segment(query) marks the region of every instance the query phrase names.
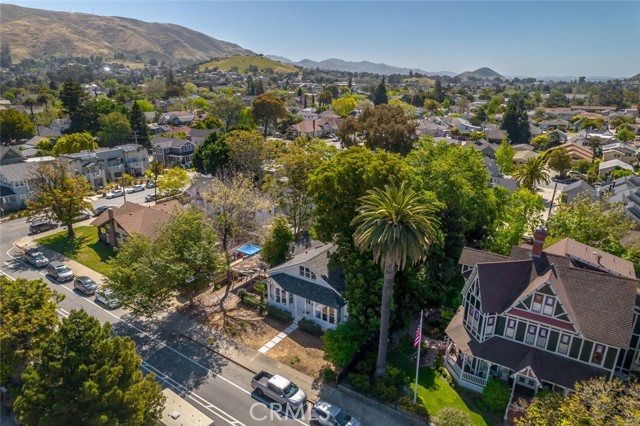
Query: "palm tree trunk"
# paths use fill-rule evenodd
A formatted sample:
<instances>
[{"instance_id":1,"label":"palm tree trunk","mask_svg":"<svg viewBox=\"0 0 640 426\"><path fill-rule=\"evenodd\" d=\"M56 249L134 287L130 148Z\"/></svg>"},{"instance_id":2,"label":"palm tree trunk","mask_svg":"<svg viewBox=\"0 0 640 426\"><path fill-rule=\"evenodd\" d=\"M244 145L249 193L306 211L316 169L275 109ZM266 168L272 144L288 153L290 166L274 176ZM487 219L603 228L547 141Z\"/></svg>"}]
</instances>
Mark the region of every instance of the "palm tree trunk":
<instances>
[{"instance_id":1,"label":"palm tree trunk","mask_svg":"<svg viewBox=\"0 0 640 426\"><path fill-rule=\"evenodd\" d=\"M383 377L386 371L386 362L388 347L389 326L390 320L391 300L395 276L396 274L396 268L392 261L387 260L385 264L384 277L384 282L382 291L381 306L380 326L378 352L376 366L375 377Z\"/></svg>"}]
</instances>

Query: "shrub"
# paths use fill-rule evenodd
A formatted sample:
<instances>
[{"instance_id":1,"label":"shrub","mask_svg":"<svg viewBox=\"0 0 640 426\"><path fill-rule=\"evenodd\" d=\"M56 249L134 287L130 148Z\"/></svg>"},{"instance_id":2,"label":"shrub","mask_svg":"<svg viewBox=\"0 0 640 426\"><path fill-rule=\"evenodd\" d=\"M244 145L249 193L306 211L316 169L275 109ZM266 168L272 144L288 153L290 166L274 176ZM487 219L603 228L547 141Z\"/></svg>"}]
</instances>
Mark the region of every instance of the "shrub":
<instances>
[{"instance_id":1,"label":"shrub","mask_svg":"<svg viewBox=\"0 0 640 426\"><path fill-rule=\"evenodd\" d=\"M300 362L300 357L297 355L293 355L295 356L292 356L290 361L293 365L301 363Z\"/></svg>"},{"instance_id":2,"label":"shrub","mask_svg":"<svg viewBox=\"0 0 640 426\"><path fill-rule=\"evenodd\" d=\"M347 378L351 384L358 392L365 393L370 390L370 379L368 375L353 372L348 374Z\"/></svg>"},{"instance_id":3,"label":"shrub","mask_svg":"<svg viewBox=\"0 0 640 426\"><path fill-rule=\"evenodd\" d=\"M376 365L377 360L377 356L375 352L367 352L364 358L359 362L355 365L354 370L359 373L366 374L370 376L374 373Z\"/></svg>"},{"instance_id":4,"label":"shrub","mask_svg":"<svg viewBox=\"0 0 640 426\"><path fill-rule=\"evenodd\" d=\"M324 334L324 332L320 326L311 320L307 319L308 318L304 318L299 321L298 326L301 330L309 333L314 335L318 335L319 336Z\"/></svg>"},{"instance_id":5,"label":"shrub","mask_svg":"<svg viewBox=\"0 0 640 426\"><path fill-rule=\"evenodd\" d=\"M369 335L365 328L354 321L349 320L338 325L336 329L327 331L323 336L324 349L326 358L335 365L342 368L346 367L352 360L355 355L362 345L364 345Z\"/></svg>"},{"instance_id":6,"label":"shrub","mask_svg":"<svg viewBox=\"0 0 640 426\"><path fill-rule=\"evenodd\" d=\"M291 322L293 318L291 313L287 311L277 308L273 306L269 305L268 308L268 314L274 318L281 321L286 322Z\"/></svg>"},{"instance_id":7,"label":"shrub","mask_svg":"<svg viewBox=\"0 0 640 426\"><path fill-rule=\"evenodd\" d=\"M245 302L246 297L247 295L247 291L244 289L240 289L237 293L238 297L240 298L241 302Z\"/></svg>"},{"instance_id":8,"label":"shrub","mask_svg":"<svg viewBox=\"0 0 640 426\"><path fill-rule=\"evenodd\" d=\"M418 396L415 404L414 405L412 397L408 396L403 396L399 401L399 405L404 410L422 417L429 417L429 413L426 407L422 398Z\"/></svg>"},{"instance_id":9,"label":"shrub","mask_svg":"<svg viewBox=\"0 0 640 426\"><path fill-rule=\"evenodd\" d=\"M502 413L506 410L511 394L511 390L505 382L495 379L489 379L483 391L483 400L491 412Z\"/></svg>"},{"instance_id":10,"label":"shrub","mask_svg":"<svg viewBox=\"0 0 640 426\"><path fill-rule=\"evenodd\" d=\"M322 378L323 382L328 383L335 383L336 379L337 376L335 371L330 367L329 366L325 366L321 371Z\"/></svg>"},{"instance_id":11,"label":"shrub","mask_svg":"<svg viewBox=\"0 0 640 426\"><path fill-rule=\"evenodd\" d=\"M374 391L377 396L385 401L392 402L397 400L401 396L403 388L408 382L409 380L408 376L398 368L392 366L388 366L384 376L376 380L374 387Z\"/></svg>"},{"instance_id":12,"label":"shrub","mask_svg":"<svg viewBox=\"0 0 640 426\"><path fill-rule=\"evenodd\" d=\"M431 418L431 424L434 426L466 426L472 424L472 420L470 416L467 412L451 407L443 407L437 414Z\"/></svg>"}]
</instances>

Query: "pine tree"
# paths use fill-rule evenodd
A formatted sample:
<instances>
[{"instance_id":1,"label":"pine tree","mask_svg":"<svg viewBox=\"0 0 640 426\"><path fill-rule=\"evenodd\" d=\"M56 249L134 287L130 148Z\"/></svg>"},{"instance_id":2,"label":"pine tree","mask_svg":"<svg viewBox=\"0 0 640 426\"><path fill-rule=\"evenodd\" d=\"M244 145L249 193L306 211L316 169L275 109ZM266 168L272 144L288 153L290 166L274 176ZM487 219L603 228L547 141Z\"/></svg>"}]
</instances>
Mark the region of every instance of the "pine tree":
<instances>
[{"instance_id":1,"label":"pine tree","mask_svg":"<svg viewBox=\"0 0 640 426\"><path fill-rule=\"evenodd\" d=\"M434 97L437 102L442 103L445 99L445 95L444 90L443 90L441 81L437 78L435 81L434 93Z\"/></svg>"},{"instance_id":2,"label":"pine tree","mask_svg":"<svg viewBox=\"0 0 640 426\"><path fill-rule=\"evenodd\" d=\"M385 82L385 78L384 75L381 82L375 90L373 102L375 106L382 104L388 104L388 99L387 90Z\"/></svg>"},{"instance_id":3,"label":"pine tree","mask_svg":"<svg viewBox=\"0 0 640 426\"><path fill-rule=\"evenodd\" d=\"M2 43L0 49L0 67L5 68L9 68L12 64L12 60L9 45L6 43Z\"/></svg>"},{"instance_id":4,"label":"pine tree","mask_svg":"<svg viewBox=\"0 0 640 426\"><path fill-rule=\"evenodd\" d=\"M132 130L138 143L146 146L150 146L150 139L146 119L144 114L141 110L139 105L135 100L132 106L129 120L131 125Z\"/></svg>"},{"instance_id":5,"label":"pine tree","mask_svg":"<svg viewBox=\"0 0 640 426\"><path fill-rule=\"evenodd\" d=\"M520 94L515 94L509 99L503 119L501 129L506 130L512 144L517 144L528 143L531 138L531 131L529 125L529 121L526 109L524 95Z\"/></svg>"}]
</instances>

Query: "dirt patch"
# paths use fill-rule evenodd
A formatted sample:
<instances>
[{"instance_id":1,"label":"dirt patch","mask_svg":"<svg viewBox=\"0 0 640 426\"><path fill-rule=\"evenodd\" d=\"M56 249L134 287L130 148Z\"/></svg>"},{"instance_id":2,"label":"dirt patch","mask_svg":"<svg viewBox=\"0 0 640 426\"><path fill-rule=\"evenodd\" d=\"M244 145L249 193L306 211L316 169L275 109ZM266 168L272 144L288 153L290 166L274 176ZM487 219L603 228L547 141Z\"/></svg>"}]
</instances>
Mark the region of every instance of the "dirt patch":
<instances>
[{"instance_id":1,"label":"dirt patch","mask_svg":"<svg viewBox=\"0 0 640 426\"><path fill-rule=\"evenodd\" d=\"M329 362L324 359L323 343L321 337L313 335L298 329L267 352L268 356L281 362L316 379L320 379L320 373L324 366L328 366L332 367Z\"/></svg>"}]
</instances>

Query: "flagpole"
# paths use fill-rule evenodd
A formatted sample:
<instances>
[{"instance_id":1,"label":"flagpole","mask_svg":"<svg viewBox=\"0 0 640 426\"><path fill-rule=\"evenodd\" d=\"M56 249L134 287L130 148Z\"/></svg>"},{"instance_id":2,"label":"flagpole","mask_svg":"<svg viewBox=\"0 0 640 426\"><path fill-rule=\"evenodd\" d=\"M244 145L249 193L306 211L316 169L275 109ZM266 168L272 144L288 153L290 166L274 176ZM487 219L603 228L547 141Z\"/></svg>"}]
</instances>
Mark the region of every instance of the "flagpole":
<instances>
[{"instance_id":1,"label":"flagpole","mask_svg":"<svg viewBox=\"0 0 640 426\"><path fill-rule=\"evenodd\" d=\"M413 403L416 404L417 399L418 379L419 371L420 355L422 342L421 341L422 328L423 318L423 310L421 310L420 315L420 326L419 324L420 339L418 345L417 359L416 366L416 376L415 381L414 392Z\"/></svg>"}]
</instances>

